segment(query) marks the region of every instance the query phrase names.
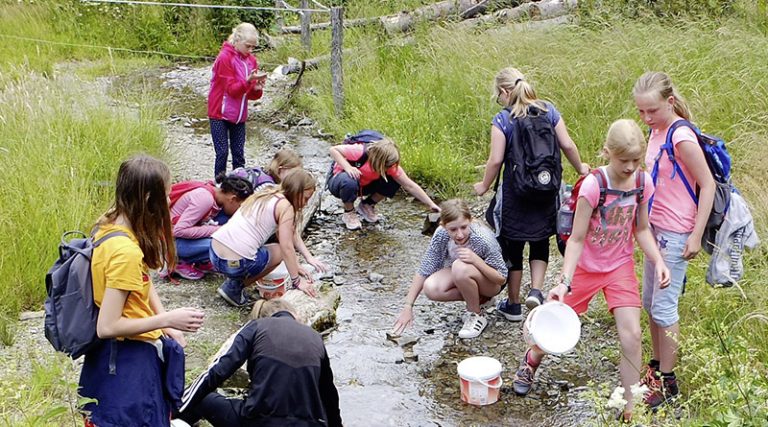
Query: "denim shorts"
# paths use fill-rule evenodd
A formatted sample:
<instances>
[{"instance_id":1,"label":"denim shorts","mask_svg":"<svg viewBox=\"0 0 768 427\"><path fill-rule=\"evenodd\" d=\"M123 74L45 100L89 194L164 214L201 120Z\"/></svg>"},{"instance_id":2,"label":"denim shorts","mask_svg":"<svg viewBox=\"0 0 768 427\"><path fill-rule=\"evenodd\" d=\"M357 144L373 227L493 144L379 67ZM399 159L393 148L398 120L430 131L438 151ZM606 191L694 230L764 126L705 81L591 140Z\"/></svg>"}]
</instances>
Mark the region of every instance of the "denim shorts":
<instances>
[{"instance_id":1,"label":"denim shorts","mask_svg":"<svg viewBox=\"0 0 768 427\"><path fill-rule=\"evenodd\" d=\"M656 278L655 266L646 256L644 264L642 302L644 308L656 324L664 329L679 322L678 304L686 276L688 261L682 257L685 245L690 233L679 233L651 227L665 263L670 271L670 283L667 288L661 289Z\"/></svg>"},{"instance_id":2,"label":"denim shorts","mask_svg":"<svg viewBox=\"0 0 768 427\"><path fill-rule=\"evenodd\" d=\"M244 258L237 260L227 260L219 257L211 247L209 252L211 261L218 272L231 279L240 280L256 276L263 272L269 263L269 250L263 245L256 253L254 259L248 259Z\"/></svg>"}]
</instances>

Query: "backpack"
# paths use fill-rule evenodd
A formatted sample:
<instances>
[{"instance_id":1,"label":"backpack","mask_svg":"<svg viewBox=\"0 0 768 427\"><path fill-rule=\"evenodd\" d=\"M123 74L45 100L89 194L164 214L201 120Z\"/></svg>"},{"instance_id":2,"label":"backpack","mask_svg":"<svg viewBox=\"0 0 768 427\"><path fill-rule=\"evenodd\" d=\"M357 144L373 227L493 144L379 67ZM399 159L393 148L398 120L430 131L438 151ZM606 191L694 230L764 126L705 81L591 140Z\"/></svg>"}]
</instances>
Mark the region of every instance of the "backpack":
<instances>
[{"instance_id":1,"label":"backpack","mask_svg":"<svg viewBox=\"0 0 768 427\"><path fill-rule=\"evenodd\" d=\"M596 177L599 187L599 199L595 209L599 211L600 216L604 226L606 221L606 213L612 206L623 199L635 195L638 207L642 204L644 198L645 174L641 169L636 172L636 187L630 191L625 191L608 188L607 178L602 168L598 168L591 171L590 174ZM562 202L557 215L557 224L558 244L560 241L564 245L571 235L573 226L573 220L580 191L583 182L587 175L578 178L569 194L567 190L562 197ZM606 206L605 202L608 195L614 195L618 196L615 200Z\"/></svg>"},{"instance_id":2,"label":"backpack","mask_svg":"<svg viewBox=\"0 0 768 427\"><path fill-rule=\"evenodd\" d=\"M212 196L215 196L215 186L212 182L195 181L191 180L189 181L184 181L176 183L171 186L171 191L169 195L169 208L174 206L177 201L185 194L190 191L200 188L206 188L210 192Z\"/></svg>"},{"instance_id":3,"label":"backpack","mask_svg":"<svg viewBox=\"0 0 768 427\"><path fill-rule=\"evenodd\" d=\"M510 184L513 192L527 199L542 200L553 200L559 190L562 176L561 157L559 144L553 126L547 116L546 112L534 106L529 106L528 115L514 118L516 131L507 136L507 140L505 166L511 174Z\"/></svg>"},{"instance_id":4,"label":"backpack","mask_svg":"<svg viewBox=\"0 0 768 427\"><path fill-rule=\"evenodd\" d=\"M236 177L247 181L250 185L253 192L263 185L268 184L274 184L275 182L274 178L261 168L257 167L253 167L245 168L241 167L235 169L226 176L231 177Z\"/></svg>"},{"instance_id":5,"label":"backpack","mask_svg":"<svg viewBox=\"0 0 768 427\"><path fill-rule=\"evenodd\" d=\"M698 188L693 189L687 180L675 158L674 149L672 138L675 130L682 126L687 126L696 134L698 144L701 148L710 171L716 184L714 201L705 230L702 237L702 246L707 253L712 254L713 247L717 232L722 224L730 205L731 193L736 190L732 183L730 174L731 166L731 157L727 151L724 141L720 138L702 133L697 127L687 120L681 119L671 125L666 135L666 139L655 159L651 175L655 184L658 177L660 159L664 153L674 167L672 178L676 175L681 179L688 193L694 202L698 205ZM653 203L653 196L649 201L649 213Z\"/></svg>"},{"instance_id":6,"label":"backpack","mask_svg":"<svg viewBox=\"0 0 768 427\"><path fill-rule=\"evenodd\" d=\"M47 273L45 278L47 296L45 302L44 332L46 337L55 350L63 352L76 359L88 352L100 341L96 332L96 327L99 310L94 301L91 267L91 260L94 249L108 239L119 236L129 237L127 233L120 231L111 232L94 242L92 237L78 231L71 231L63 234L59 248L59 257Z\"/></svg>"},{"instance_id":7,"label":"backpack","mask_svg":"<svg viewBox=\"0 0 768 427\"><path fill-rule=\"evenodd\" d=\"M368 160L367 147L368 144L374 142L379 141L385 138L383 134L377 131L368 129L364 129L355 134L347 133L342 143L346 145L357 144L363 144L364 149L362 155L357 159L349 162L353 167L358 168L362 167ZM330 167L330 168L326 175L326 189L328 187L330 180L333 176L333 172L336 165L336 161L332 161Z\"/></svg>"}]
</instances>

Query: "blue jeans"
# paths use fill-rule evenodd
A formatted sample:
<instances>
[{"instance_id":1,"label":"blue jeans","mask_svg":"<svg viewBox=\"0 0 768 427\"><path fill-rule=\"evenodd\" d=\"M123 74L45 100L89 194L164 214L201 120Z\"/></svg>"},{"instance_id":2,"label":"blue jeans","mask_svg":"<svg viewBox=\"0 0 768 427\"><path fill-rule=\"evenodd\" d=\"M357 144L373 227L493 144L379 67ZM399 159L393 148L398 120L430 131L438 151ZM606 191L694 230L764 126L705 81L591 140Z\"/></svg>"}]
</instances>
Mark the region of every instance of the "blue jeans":
<instances>
[{"instance_id":1,"label":"blue jeans","mask_svg":"<svg viewBox=\"0 0 768 427\"><path fill-rule=\"evenodd\" d=\"M225 120L213 119L209 119L211 135L215 151L215 166L214 177L226 171L227 160L230 149L232 153L232 163L233 169L245 166L244 149L246 136L245 127L245 123L235 124Z\"/></svg>"},{"instance_id":2,"label":"blue jeans","mask_svg":"<svg viewBox=\"0 0 768 427\"><path fill-rule=\"evenodd\" d=\"M242 283L245 279L256 276L263 272L269 263L270 254L267 248L263 247L259 248L254 259L241 258L240 260L228 260L220 258L211 247L209 253L211 261L218 272L224 275L228 278Z\"/></svg>"},{"instance_id":3,"label":"blue jeans","mask_svg":"<svg viewBox=\"0 0 768 427\"><path fill-rule=\"evenodd\" d=\"M345 203L353 203L361 193L360 185L359 181L352 178L345 172L340 172L331 178L329 182L328 187L332 195L339 198ZM366 195L375 194L380 194L389 198L393 197L401 186L389 175L386 182L381 178L368 184L362 188L362 194Z\"/></svg>"},{"instance_id":4,"label":"blue jeans","mask_svg":"<svg viewBox=\"0 0 768 427\"><path fill-rule=\"evenodd\" d=\"M211 237L206 238L194 239L175 238L177 256L181 262L190 264L193 263L199 264L209 262L209 253L211 242Z\"/></svg>"},{"instance_id":5,"label":"blue jeans","mask_svg":"<svg viewBox=\"0 0 768 427\"><path fill-rule=\"evenodd\" d=\"M668 288L661 289L656 278L655 265L646 257L644 262L643 285L642 299L644 308L656 324L663 328L667 328L679 322L678 303L685 280L688 263L683 257L684 248L690 233L677 233L653 227L653 232L658 244L664 261L670 272L671 279Z\"/></svg>"}]
</instances>

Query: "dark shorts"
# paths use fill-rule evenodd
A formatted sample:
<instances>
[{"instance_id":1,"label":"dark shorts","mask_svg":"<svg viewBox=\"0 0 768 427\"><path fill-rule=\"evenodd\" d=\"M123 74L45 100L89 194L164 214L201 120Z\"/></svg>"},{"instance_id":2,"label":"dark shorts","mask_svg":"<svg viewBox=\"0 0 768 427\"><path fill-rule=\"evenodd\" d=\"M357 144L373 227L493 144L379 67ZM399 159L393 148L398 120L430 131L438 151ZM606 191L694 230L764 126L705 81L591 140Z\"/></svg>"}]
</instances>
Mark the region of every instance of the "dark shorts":
<instances>
[{"instance_id":1,"label":"dark shorts","mask_svg":"<svg viewBox=\"0 0 768 427\"><path fill-rule=\"evenodd\" d=\"M502 251L502 255L507 264L510 271L521 271L523 268L523 252L526 242L529 246L529 261L538 260L548 263L549 259L549 238L535 241L513 240L500 236L497 239L500 245Z\"/></svg>"}]
</instances>

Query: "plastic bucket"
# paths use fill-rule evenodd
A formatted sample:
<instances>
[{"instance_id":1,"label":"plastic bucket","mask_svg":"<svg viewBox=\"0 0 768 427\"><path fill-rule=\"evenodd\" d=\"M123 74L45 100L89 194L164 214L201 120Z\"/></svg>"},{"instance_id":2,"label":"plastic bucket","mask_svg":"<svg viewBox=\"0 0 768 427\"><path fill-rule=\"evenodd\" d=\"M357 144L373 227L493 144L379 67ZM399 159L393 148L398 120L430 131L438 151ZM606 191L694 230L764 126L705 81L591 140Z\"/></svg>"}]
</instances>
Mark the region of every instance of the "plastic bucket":
<instances>
[{"instance_id":1,"label":"plastic bucket","mask_svg":"<svg viewBox=\"0 0 768 427\"><path fill-rule=\"evenodd\" d=\"M524 332L525 338L529 345L535 345L548 354L559 355L569 352L575 347L580 338L581 325L578 315L570 306L558 301L552 301L537 307L529 313L524 324Z\"/></svg>"},{"instance_id":2,"label":"plastic bucket","mask_svg":"<svg viewBox=\"0 0 768 427\"><path fill-rule=\"evenodd\" d=\"M276 268L257 282L257 288L262 298L269 300L269 299L278 298L284 295L288 283L290 283L290 276L284 263L281 262Z\"/></svg>"},{"instance_id":3,"label":"plastic bucket","mask_svg":"<svg viewBox=\"0 0 768 427\"><path fill-rule=\"evenodd\" d=\"M467 403L480 406L494 404L498 399L499 393L502 383L501 375L502 367L499 361L493 358L484 356L469 357L458 364L457 370L460 378L461 400Z\"/></svg>"}]
</instances>

